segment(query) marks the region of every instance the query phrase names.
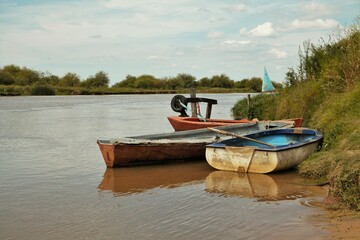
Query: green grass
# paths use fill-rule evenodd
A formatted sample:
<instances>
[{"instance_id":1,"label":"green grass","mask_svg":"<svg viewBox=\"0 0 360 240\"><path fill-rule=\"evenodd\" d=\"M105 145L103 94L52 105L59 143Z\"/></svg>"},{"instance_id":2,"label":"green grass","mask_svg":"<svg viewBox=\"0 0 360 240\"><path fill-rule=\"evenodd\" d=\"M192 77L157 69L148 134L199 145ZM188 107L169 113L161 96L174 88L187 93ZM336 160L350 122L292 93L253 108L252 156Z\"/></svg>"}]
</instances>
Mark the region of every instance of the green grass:
<instances>
[{"instance_id":1,"label":"green grass","mask_svg":"<svg viewBox=\"0 0 360 240\"><path fill-rule=\"evenodd\" d=\"M324 135L323 147L321 151L312 155L311 157L298 166L299 173L304 177L314 179L319 182L330 181L333 196L339 199L341 203L357 211L360 211L360 80L352 89L344 93L338 93L326 94L321 87L321 83L317 82L312 83L308 82L274 95L258 95L251 99L250 111L247 111L247 100L242 100L235 104L233 111L233 116L248 116L252 118L256 117L260 119L278 119L296 117L304 117L304 126L321 130Z\"/></svg>"}]
</instances>

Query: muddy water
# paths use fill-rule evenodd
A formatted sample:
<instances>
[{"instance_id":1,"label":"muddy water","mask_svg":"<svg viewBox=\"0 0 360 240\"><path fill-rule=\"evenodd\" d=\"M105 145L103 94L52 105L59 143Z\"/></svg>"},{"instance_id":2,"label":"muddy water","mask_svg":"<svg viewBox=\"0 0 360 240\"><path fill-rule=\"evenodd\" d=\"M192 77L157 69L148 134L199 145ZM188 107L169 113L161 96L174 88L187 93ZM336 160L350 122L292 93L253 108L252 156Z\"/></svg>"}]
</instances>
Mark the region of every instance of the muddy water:
<instances>
[{"instance_id":1,"label":"muddy water","mask_svg":"<svg viewBox=\"0 0 360 240\"><path fill-rule=\"evenodd\" d=\"M321 209L314 207L313 201L321 200L326 194L326 188L309 186L292 171L268 175L244 174L216 171L206 164L205 160L193 162L114 169L106 169L95 139L100 139L172 131L170 124L166 121L166 116L174 114L170 107L171 95L127 95L123 96L27 97L0 98L0 239L260 239L326 239L329 235L325 223L313 223L312 217L323 213ZM230 109L236 100L243 97L238 94L204 94L199 97L216 98L220 104L213 106L213 118L230 118Z\"/></svg>"}]
</instances>

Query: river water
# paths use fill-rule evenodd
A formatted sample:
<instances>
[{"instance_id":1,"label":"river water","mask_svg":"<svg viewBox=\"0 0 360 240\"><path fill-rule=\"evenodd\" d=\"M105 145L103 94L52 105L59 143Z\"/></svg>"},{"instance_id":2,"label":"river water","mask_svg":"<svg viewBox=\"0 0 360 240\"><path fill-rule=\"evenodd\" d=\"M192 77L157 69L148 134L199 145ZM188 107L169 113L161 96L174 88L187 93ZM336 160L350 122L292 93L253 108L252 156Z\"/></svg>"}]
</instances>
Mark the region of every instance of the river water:
<instances>
[{"instance_id":1,"label":"river water","mask_svg":"<svg viewBox=\"0 0 360 240\"><path fill-rule=\"evenodd\" d=\"M171 110L170 104L173 94L159 95L69 96L34 97L0 97L0 239L270 239L326 239L328 233L323 223L314 223L312 217L323 214L323 210L314 207L312 203L323 199L326 194L326 187L304 186L303 180L293 171L267 175L255 174L241 174L229 172L215 171L205 161L111 169L106 168L95 140L137 135L168 132L174 131L165 117L177 114ZM230 110L234 103L245 96L240 94L198 94L198 97L216 98L219 104L213 106L212 118L231 118Z\"/></svg>"}]
</instances>

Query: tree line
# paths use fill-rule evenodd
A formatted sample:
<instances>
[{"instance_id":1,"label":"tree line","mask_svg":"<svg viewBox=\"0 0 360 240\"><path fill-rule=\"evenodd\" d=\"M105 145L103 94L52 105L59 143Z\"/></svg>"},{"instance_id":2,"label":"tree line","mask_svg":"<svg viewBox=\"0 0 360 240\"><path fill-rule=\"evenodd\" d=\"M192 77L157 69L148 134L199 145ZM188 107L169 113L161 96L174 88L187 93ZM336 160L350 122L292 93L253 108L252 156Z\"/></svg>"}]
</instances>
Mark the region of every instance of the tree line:
<instances>
[{"instance_id":1,"label":"tree line","mask_svg":"<svg viewBox=\"0 0 360 240\"><path fill-rule=\"evenodd\" d=\"M189 74L181 73L174 77L170 77L158 78L154 76L146 74L138 76L127 75L124 80L118 82L111 86L109 86L110 80L107 73L103 71L100 71L95 74L90 76L82 81L78 74L69 72L61 77L52 74L48 72L42 72L33 70L26 67L22 67L12 64L0 68L0 85L34 86L46 86L69 87L80 87L89 89L104 88L102 89L113 88L119 88L142 89L178 90L192 88L220 88L231 89L235 88L250 92L261 92L262 79L258 77L254 77L235 81L231 79L225 74L215 75L210 78L206 77L199 79ZM282 84L273 81L275 88L282 88Z\"/></svg>"}]
</instances>

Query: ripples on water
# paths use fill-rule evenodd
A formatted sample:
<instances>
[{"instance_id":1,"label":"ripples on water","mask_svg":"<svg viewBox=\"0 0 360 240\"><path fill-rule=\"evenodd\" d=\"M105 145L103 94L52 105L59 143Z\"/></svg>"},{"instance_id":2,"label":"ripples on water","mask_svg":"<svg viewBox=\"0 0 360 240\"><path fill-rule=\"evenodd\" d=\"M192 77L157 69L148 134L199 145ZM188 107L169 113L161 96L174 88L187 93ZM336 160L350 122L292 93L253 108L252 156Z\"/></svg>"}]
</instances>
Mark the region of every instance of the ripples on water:
<instances>
[{"instance_id":1,"label":"ripples on water","mask_svg":"<svg viewBox=\"0 0 360 240\"><path fill-rule=\"evenodd\" d=\"M105 139L117 137L173 131L166 117L175 114L170 107L170 102L173 95L124 95L116 96L16 97L0 97L0 185L1 189L0 218L0 239L260 239L301 239L305 237L321 238L325 233L307 221L308 216L319 213L318 209L308 207L306 203L325 195L325 189L320 187L306 187L296 184L299 180L293 172L273 175L251 175L214 171L205 161L116 169L106 169L96 142L97 139ZM213 107L213 118L230 118L230 110L234 103L243 96L236 94L206 94L198 96L218 99L218 104Z\"/></svg>"}]
</instances>

